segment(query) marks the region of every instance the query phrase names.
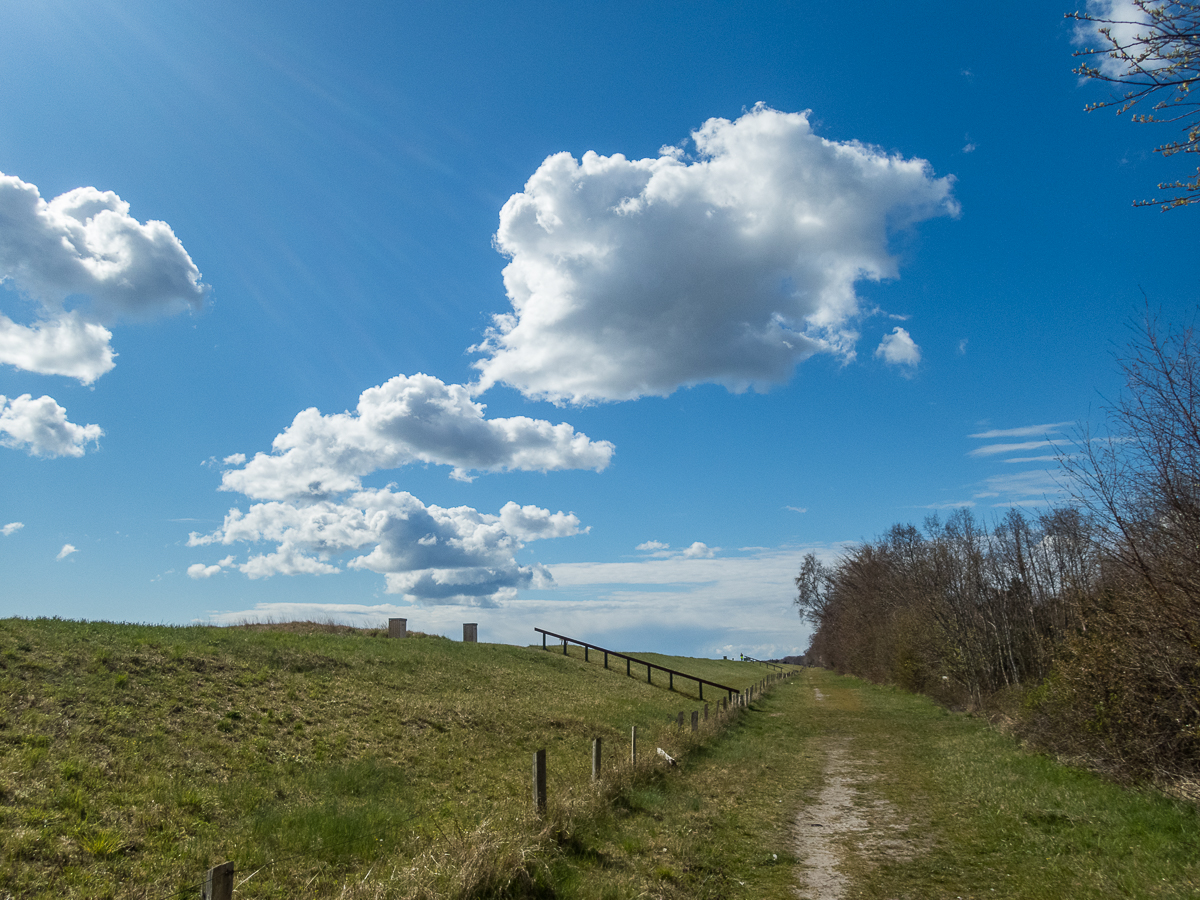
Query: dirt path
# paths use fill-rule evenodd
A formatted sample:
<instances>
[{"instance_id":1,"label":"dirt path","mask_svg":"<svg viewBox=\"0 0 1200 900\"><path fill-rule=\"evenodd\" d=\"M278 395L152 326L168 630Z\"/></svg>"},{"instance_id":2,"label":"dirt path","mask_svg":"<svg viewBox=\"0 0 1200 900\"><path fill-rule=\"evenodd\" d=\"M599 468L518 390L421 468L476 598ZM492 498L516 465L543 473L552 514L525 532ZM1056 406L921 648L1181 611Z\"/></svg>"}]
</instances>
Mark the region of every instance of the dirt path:
<instances>
[{"instance_id":1,"label":"dirt path","mask_svg":"<svg viewBox=\"0 0 1200 900\"><path fill-rule=\"evenodd\" d=\"M800 861L797 896L805 900L843 900L848 884L847 872L873 866L886 859L908 859L915 854L915 846L908 834L909 823L902 820L893 805L872 791L872 782L878 778L878 761L855 753L851 739L829 738L826 746L822 788L815 798L800 809L795 821L795 846ZM814 698L821 703L826 698L816 689Z\"/></svg>"}]
</instances>

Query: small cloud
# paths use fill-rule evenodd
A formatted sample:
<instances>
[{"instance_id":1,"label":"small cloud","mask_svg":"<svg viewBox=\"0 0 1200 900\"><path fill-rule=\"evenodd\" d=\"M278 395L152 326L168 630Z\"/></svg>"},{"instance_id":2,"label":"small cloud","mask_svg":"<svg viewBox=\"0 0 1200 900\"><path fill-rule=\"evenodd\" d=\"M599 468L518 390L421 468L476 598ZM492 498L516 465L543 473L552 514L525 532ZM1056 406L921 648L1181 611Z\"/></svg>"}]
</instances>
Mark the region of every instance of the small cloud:
<instances>
[{"instance_id":1,"label":"small cloud","mask_svg":"<svg viewBox=\"0 0 1200 900\"><path fill-rule=\"evenodd\" d=\"M667 550L670 546L668 543L652 540L643 543L634 548L639 551L648 551Z\"/></svg>"},{"instance_id":2,"label":"small cloud","mask_svg":"<svg viewBox=\"0 0 1200 900\"><path fill-rule=\"evenodd\" d=\"M189 577L196 580L206 579L220 572L223 568L218 564L207 566L201 563L189 565L187 572Z\"/></svg>"},{"instance_id":3,"label":"small cloud","mask_svg":"<svg viewBox=\"0 0 1200 900\"><path fill-rule=\"evenodd\" d=\"M896 326L890 335L885 336L876 350L874 355L878 358L882 358L887 364L914 367L920 362L921 357L920 348L912 339L908 331L902 327Z\"/></svg>"},{"instance_id":4,"label":"small cloud","mask_svg":"<svg viewBox=\"0 0 1200 900\"><path fill-rule=\"evenodd\" d=\"M1053 462L1058 461L1059 457L1052 455L1039 455L1041 456L1016 457L1003 460L1005 464L1043 462Z\"/></svg>"},{"instance_id":5,"label":"small cloud","mask_svg":"<svg viewBox=\"0 0 1200 900\"><path fill-rule=\"evenodd\" d=\"M969 142L961 149L964 154L970 154L976 150L976 144Z\"/></svg>"},{"instance_id":6,"label":"small cloud","mask_svg":"<svg viewBox=\"0 0 1200 900\"><path fill-rule=\"evenodd\" d=\"M963 338L958 342L956 351L958 355L965 355L967 350L968 342L968 338Z\"/></svg>"},{"instance_id":7,"label":"small cloud","mask_svg":"<svg viewBox=\"0 0 1200 900\"><path fill-rule=\"evenodd\" d=\"M61 560L77 552L77 548L73 545L68 543L63 545L62 549L59 552L56 557L57 560Z\"/></svg>"},{"instance_id":8,"label":"small cloud","mask_svg":"<svg viewBox=\"0 0 1200 900\"><path fill-rule=\"evenodd\" d=\"M242 466L246 461L246 457L244 453L236 453L225 457L222 461L222 465L233 466Z\"/></svg>"},{"instance_id":9,"label":"small cloud","mask_svg":"<svg viewBox=\"0 0 1200 900\"><path fill-rule=\"evenodd\" d=\"M914 508L924 509L939 510L963 508L970 508L976 505L973 500L967 500L963 501L950 501L923 505Z\"/></svg>"},{"instance_id":10,"label":"small cloud","mask_svg":"<svg viewBox=\"0 0 1200 900\"><path fill-rule=\"evenodd\" d=\"M23 528L24 524L20 522L11 522L0 528L0 534L6 537L10 536Z\"/></svg>"},{"instance_id":11,"label":"small cloud","mask_svg":"<svg viewBox=\"0 0 1200 900\"><path fill-rule=\"evenodd\" d=\"M788 505L783 508L788 510L803 514L807 512L807 508Z\"/></svg>"},{"instance_id":12,"label":"small cloud","mask_svg":"<svg viewBox=\"0 0 1200 900\"><path fill-rule=\"evenodd\" d=\"M692 559L702 559L712 558L720 548L710 548L705 543L697 541L687 548L682 551L682 557Z\"/></svg>"}]
</instances>

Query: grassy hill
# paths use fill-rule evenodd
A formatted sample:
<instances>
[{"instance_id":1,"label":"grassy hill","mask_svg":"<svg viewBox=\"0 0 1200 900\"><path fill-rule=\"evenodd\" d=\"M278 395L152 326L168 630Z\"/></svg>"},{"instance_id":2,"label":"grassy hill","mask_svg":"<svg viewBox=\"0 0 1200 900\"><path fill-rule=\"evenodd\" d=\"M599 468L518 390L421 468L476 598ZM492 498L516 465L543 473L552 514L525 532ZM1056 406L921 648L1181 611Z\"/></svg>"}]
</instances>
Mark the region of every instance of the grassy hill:
<instances>
[{"instance_id":1,"label":"grassy hill","mask_svg":"<svg viewBox=\"0 0 1200 900\"><path fill-rule=\"evenodd\" d=\"M569 845L573 826L659 776L656 746L676 756L715 738L717 715L695 737L673 725L677 712L703 708L691 682L678 681L673 693L616 663L606 671L595 654L586 664L578 651L461 643L425 635L390 641L380 632L307 624L267 627L172 627L10 619L0 621L0 897L196 897L204 870L229 858L236 862L239 897L428 896L535 895L546 892L554 857ZM732 686L746 688L768 671L751 663L654 657L652 661ZM550 808L545 821L531 814L530 756L547 747ZM603 786L591 785L591 738L602 737L606 753ZM628 766L630 727L637 725L642 752L638 772Z\"/></svg>"}]
</instances>

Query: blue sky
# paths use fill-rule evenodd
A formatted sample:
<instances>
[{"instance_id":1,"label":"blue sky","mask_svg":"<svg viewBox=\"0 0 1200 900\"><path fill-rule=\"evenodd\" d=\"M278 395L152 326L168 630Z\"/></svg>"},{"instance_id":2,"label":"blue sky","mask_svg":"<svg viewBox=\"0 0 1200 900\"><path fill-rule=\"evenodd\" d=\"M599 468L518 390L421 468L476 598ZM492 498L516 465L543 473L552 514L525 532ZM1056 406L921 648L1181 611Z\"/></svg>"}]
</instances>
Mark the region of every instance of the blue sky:
<instances>
[{"instance_id":1,"label":"blue sky","mask_svg":"<svg viewBox=\"0 0 1200 900\"><path fill-rule=\"evenodd\" d=\"M1077 423L1097 423L1121 384L1115 360L1147 302L1168 321L1189 322L1196 305L1197 214L1130 207L1185 170L1150 151L1174 135L1082 107L1109 94L1073 76L1071 7L1018 2L997 18L963 4L642 3L568 4L32 2L0 10L6 49L0 60L0 501L0 614L176 623L298 617L364 622L405 615L411 628L455 635L475 620L483 640L529 643L535 625L618 647L706 655L799 653L809 637L790 604L799 560L966 503L986 518L1016 503L1036 509L1059 490L1046 439L1068 441Z\"/></svg>"}]
</instances>

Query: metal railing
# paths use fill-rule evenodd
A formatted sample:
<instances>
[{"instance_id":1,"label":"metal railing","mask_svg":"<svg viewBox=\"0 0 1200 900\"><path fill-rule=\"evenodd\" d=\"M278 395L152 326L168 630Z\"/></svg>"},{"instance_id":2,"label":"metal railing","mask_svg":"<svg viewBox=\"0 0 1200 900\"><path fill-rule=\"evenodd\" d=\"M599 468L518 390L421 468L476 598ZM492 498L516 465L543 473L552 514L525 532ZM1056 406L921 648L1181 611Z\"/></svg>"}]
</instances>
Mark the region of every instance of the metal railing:
<instances>
[{"instance_id":1,"label":"metal railing","mask_svg":"<svg viewBox=\"0 0 1200 900\"><path fill-rule=\"evenodd\" d=\"M703 686L709 685L727 693L730 700L741 691L735 688L672 669L583 641L535 627L534 631L542 634L543 649L547 649L547 636L563 641L563 652L566 656L568 644L575 644L584 648L585 661L589 660L589 650L594 650L604 654L604 666L608 669L608 657L611 656L625 660L627 665L627 675L632 675L631 668L633 663L647 668L647 682L652 684L652 671L656 670L669 674L669 689L674 690L674 678L677 676L694 681L699 685L699 699L704 700Z\"/></svg>"},{"instance_id":2,"label":"metal railing","mask_svg":"<svg viewBox=\"0 0 1200 900\"><path fill-rule=\"evenodd\" d=\"M781 671L788 671L784 666L768 661L760 660L749 656L743 653L739 655L742 661L750 661L755 662L772 667Z\"/></svg>"}]
</instances>

